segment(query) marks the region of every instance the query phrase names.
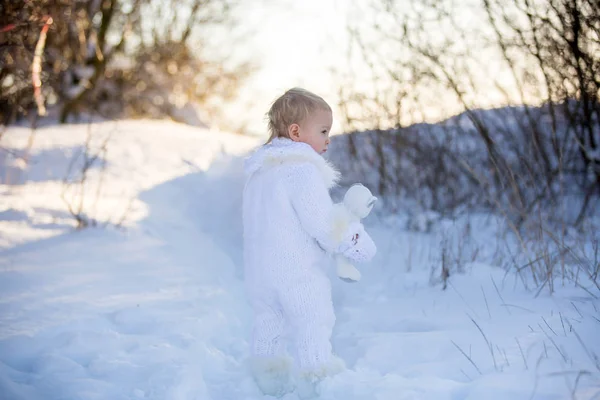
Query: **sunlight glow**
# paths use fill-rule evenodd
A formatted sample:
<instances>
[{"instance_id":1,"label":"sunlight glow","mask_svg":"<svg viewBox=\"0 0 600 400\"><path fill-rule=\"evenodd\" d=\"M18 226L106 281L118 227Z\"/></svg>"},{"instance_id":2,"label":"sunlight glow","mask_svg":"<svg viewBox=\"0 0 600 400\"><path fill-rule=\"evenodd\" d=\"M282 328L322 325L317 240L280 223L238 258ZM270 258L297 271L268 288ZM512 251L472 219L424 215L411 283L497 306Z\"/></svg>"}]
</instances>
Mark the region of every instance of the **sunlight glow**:
<instances>
[{"instance_id":1,"label":"sunlight glow","mask_svg":"<svg viewBox=\"0 0 600 400\"><path fill-rule=\"evenodd\" d=\"M295 86L301 86L322 96L335 108L337 100L335 93L337 83L330 79L330 69L342 59L348 41L345 31L345 14L346 2L335 0L308 0L300 2L287 1L279 2L264 1L264 6L246 6L243 11L244 23L255 28L256 32L248 40L246 47L259 62L260 69L248 82L241 91L239 100L226 109L227 114L244 121L246 128L243 132L262 136L266 134L264 116L272 101L286 90ZM334 124L334 132L340 125Z\"/></svg>"},{"instance_id":2,"label":"sunlight glow","mask_svg":"<svg viewBox=\"0 0 600 400\"><path fill-rule=\"evenodd\" d=\"M276 2L262 0L262 5L246 5L240 11L245 26L251 31L240 50L234 50L237 55L244 53L259 63L258 70L241 89L238 100L225 108L225 120L239 123L233 130L253 135L266 136L265 114L273 100L291 87L300 86L319 94L329 102L334 111L333 134L341 133L343 129L339 107L339 92L341 88L351 93L357 88L363 93L385 93L392 108L397 87L384 80L373 80L372 69L365 62L363 54L351 45L352 40L348 30L349 26L358 24L363 27L361 40L369 52L380 54L376 67L377 73L385 75L386 62L393 68L396 62L411 62L411 55L393 46L388 46L377 37L372 28L380 23L386 35L401 35L403 30L374 12L373 4L383 7L384 2L327 0L286 1ZM449 40L453 47L462 52L473 50L480 65L473 64L473 60L458 57L449 64L457 67L455 79L465 90L464 99L477 109L520 103L513 77L501 58L478 33L485 29L485 16L472 0L458 0L451 3L457 18L456 24L468 34L464 37L452 39L454 26L446 21L441 25L436 19L425 21L428 44L443 46ZM464 110L454 93L439 80L435 88L413 82L410 75L400 77L401 88L407 91L400 118L403 126L418 122L437 122ZM366 115L384 111L350 104L347 109ZM402 13L407 4L397 1L389 3ZM524 102L534 101L536 94L524 93ZM393 121L381 121L383 126L395 126ZM475 80L477 89L473 91L469 79ZM461 76L461 70L470 71L469 75Z\"/></svg>"}]
</instances>

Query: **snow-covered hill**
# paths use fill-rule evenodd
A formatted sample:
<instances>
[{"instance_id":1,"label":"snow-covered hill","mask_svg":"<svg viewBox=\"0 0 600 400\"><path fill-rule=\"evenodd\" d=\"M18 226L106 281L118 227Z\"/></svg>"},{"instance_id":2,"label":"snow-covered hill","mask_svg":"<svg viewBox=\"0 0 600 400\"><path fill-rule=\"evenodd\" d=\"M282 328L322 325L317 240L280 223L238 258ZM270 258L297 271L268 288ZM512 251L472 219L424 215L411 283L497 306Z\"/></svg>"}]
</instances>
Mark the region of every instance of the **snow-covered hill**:
<instances>
[{"instance_id":1,"label":"snow-covered hill","mask_svg":"<svg viewBox=\"0 0 600 400\"><path fill-rule=\"evenodd\" d=\"M1 138L4 183L10 174L11 184L0 184L0 400L174 399L230 400L263 398L246 369L251 314L242 288L240 208L243 154L257 144L256 140L163 122L147 121L122 121L85 125L45 127L35 132L27 166L18 160L32 133L24 128L9 128ZM599 292L582 278L579 286L557 282L553 297L544 289L537 296L525 274L518 276L501 268L510 256L502 250L509 244L495 218L475 215L456 221L440 220L424 231L406 230L406 222L397 216L372 215L365 221L380 250L371 264L362 269L364 280L354 285L333 279L337 319L333 340L334 350L345 360L348 370L320 384L321 399L440 400L600 399ZM93 133L88 156L99 155L85 176L82 215L107 226L74 231L75 222L66 206L80 205L82 156L71 162L85 144L89 132ZM465 273L450 276L446 290L436 283L443 257L450 257ZM295 392L284 399L296 400Z\"/></svg>"}]
</instances>

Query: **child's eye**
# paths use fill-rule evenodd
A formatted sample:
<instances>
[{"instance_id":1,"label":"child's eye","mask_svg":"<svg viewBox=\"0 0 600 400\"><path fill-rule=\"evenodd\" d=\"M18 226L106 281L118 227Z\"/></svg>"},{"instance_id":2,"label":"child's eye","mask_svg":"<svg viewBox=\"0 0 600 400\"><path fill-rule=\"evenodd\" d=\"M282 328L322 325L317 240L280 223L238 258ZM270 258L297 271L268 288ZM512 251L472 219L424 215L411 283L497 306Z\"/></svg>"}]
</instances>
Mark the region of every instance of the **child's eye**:
<instances>
[{"instance_id":1,"label":"child's eye","mask_svg":"<svg viewBox=\"0 0 600 400\"><path fill-rule=\"evenodd\" d=\"M327 134L327 130L323 130L322 133L323 134Z\"/></svg>"}]
</instances>

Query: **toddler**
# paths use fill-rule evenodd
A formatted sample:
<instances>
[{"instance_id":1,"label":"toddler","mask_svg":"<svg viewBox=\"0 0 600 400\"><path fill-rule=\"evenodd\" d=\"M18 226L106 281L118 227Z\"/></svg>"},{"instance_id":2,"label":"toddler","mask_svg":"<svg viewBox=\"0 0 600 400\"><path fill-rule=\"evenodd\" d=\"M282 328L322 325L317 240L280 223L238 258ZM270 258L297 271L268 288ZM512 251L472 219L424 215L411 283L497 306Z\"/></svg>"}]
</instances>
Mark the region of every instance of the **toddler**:
<instances>
[{"instance_id":1,"label":"toddler","mask_svg":"<svg viewBox=\"0 0 600 400\"><path fill-rule=\"evenodd\" d=\"M368 262L376 252L375 244L359 222L351 223L344 234L333 235L331 222L333 205L329 192L339 178L339 173L321 156L327 151L332 123L332 110L321 97L303 89L295 88L286 92L273 103L268 115L270 137L267 143L252 154L245 162L246 179L243 200L245 282L254 313L251 366L257 384L265 394L281 396L292 388L292 362L287 355L283 336L289 332L293 340L290 347L298 373L298 382L316 382L343 369L343 363L333 356L330 340L335 319L331 295L331 285L326 273L327 255L341 254L353 262Z\"/></svg>"}]
</instances>

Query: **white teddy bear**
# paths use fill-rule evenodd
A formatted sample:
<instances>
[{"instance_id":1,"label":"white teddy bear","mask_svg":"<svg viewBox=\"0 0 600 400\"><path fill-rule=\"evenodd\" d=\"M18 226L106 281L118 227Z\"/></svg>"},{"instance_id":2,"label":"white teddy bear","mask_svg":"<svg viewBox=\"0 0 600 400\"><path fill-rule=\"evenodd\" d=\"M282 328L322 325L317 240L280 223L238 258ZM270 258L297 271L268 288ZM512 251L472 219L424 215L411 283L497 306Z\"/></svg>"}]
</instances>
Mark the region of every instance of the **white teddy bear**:
<instances>
[{"instance_id":1,"label":"white teddy bear","mask_svg":"<svg viewBox=\"0 0 600 400\"><path fill-rule=\"evenodd\" d=\"M377 198L373 196L369 189L361 184L354 184L347 191L342 202L334 204L333 213L333 234L335 239L339 241L352 223L357 223L364 218L370 213ZM361 280L361 275L357 268L349 262L349 260L341 254L335 256L336 264L336 270L338 277L347 282L355 282Z\"/></svg>"}]
</instances>

